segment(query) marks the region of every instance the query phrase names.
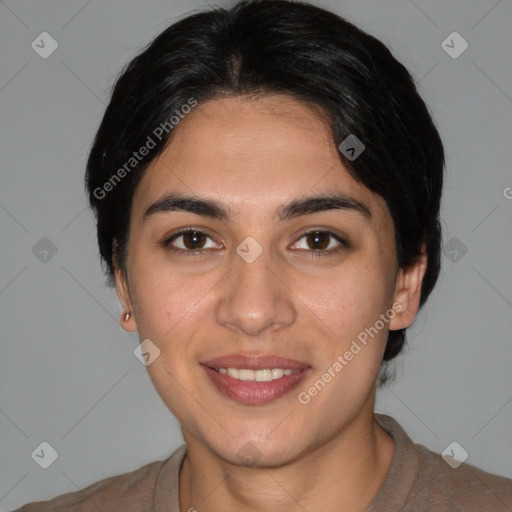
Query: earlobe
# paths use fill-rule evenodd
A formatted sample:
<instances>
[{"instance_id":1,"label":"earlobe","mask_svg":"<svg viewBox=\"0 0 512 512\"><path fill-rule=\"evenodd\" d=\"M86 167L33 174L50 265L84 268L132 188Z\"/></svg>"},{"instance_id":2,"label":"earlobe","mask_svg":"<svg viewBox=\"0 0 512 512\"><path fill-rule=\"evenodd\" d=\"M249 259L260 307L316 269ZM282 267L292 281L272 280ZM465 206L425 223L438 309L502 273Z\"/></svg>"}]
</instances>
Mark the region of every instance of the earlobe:
<instances>
[{"instance_id":1,"label":"earlobe","mask_svg":"<svg viewBox=\"0 0 512 512\"><path fill-rule=\"evenodd\" d=\"M125 312L121 313L120 322L122 328L128 332L133 332L137 331L137 327L135 318L131 310L127 312Z\"/></svg>"},{"instance_id":2,"label":"earlobe","mask_svg":"<svg viewBox=\"0 0 512 512\"><path fill-rule=\"evenodd\" d=\"M390 330L397 330L409 327L412 323L419 309L420 303L422 283L427 266L427 256L425 243L422 246L421 253L414 264L404 269L400 269L396 282L395 292L393 300L393 304L397 304L397 309L401 312L390 321Z\"/></svg>"},{"instance_id":3,"label":"earlobe","mask_svg":"<svg viewBox=\"0 0 512 512\"><path fill-rule=\"evenodd\" d=\"M134 314L129 290L126 278L120 269L116 269L115 274L115 281L116 291L123 311L120 316L120 323L122 328L128 332L134 332L137 330L137 326Z\"/></svg>"}]
</instances>

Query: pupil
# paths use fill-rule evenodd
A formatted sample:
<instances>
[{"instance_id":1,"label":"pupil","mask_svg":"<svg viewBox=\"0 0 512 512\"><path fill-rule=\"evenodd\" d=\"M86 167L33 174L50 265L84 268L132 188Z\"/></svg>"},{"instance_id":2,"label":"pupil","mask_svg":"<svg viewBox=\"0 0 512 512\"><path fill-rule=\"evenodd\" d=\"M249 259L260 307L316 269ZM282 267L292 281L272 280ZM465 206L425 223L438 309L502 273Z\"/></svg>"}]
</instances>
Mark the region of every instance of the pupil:
<instances>
[{"instance_id":1,"label":"pupil","mask_svg":"<svg viewBox=\"0 0 512 512\"><path fill-rule=\"evenodd\" d=\"M192 249L199 248L195 245L200 245L199 249L200 248L204 245L204 241L203 239L203 244L200 243L202 238L204 238L202 234L194 231L193 232L189 232L184 234L184 242L185 246L189 249Z\"/></svg>"},{"instance_id":2,"label":"pupil","mask_svg":"<svg viewBox=\"0 0 512 512\"><path fill-rule=\"evenodd\" d=\"M314 246L316 245L315 249L325 249L329 244L328 236L324 233L320 232L313 232L315 233L310 233L307 238L308 238L308 243L312 243L310 244ZM324 242L323 244L322 242L322 237Z\"/></svg>"}]
</instances>

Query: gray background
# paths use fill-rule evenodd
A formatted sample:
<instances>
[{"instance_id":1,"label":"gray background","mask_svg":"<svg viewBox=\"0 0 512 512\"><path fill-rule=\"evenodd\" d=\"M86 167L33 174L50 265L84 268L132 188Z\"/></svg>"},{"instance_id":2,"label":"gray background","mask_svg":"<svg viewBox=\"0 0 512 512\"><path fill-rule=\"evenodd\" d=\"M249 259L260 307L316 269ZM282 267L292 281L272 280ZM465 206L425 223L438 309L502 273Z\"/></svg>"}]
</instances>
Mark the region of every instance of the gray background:
<instances>
[{"instance_id":1,"label":"gray background","mask_svg":"<svg viewBox=\"0 0 512 512\"><path fill-rule=\"evenodd\" d=\"M0 276L1 337L2 341L0 413L1 447L0 509L9 510L25 502L46 499L167 456L182 442L179 425L155 392L144 367L132 354L139 338L124 332L118 324L120 309L115 292L106 288L98 260L94 223L83 193L83 175L87 153L109 98L110 89L118 72L148 41L182 14L208 5L203 1L52 0L48 1L4 0L0 2L0 153L1 157L0 222L3 243ZM440 282L408 334L410 347L396 362L397 381L379 393L377 410L394 416L414 440L440 453L454 440L469 452L468 463L512 478L512 199L512 171L512 72L510 63L512 8L510 0L388 0L320 2L384 41L420 82L420 91L432 110L447 148L447 173L442 215L447 245ZM51 56L43 60L30 46L42 31L48 31L60 46ZM446 53L440 43L455 30L470 44L467 50L455 60ZM43 440L51 444L60 456L44 471L30 455ZM44 262L32 247L46 236L58 250Z\"/></svg>"}]
</instances>

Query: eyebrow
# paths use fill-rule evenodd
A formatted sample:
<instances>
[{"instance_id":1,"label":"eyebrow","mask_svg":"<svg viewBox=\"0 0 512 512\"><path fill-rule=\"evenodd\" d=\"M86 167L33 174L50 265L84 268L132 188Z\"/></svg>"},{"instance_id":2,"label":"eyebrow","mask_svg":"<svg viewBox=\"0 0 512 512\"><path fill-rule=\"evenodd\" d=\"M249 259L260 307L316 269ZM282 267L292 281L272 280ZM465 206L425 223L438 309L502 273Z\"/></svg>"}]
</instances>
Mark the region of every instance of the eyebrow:
<instances>
[{"instance_id":1,"label":"eyebrow","mask_svg":"<svg viewBox=\"0 0 512 512\"><path fill-rule=\"evenodd\" d=\"M369 221L372 217L370 209L361 201L341 193L326 193L318 195L297 199L277 208L277 220L282 221L302 216L330 210L342 210L356 212ZM204 198L183 195L175 193L171 193L164 196L148 207L143 216L144 221L155 214L179 211L192 213L222 221L231 221L230 207L223 203Z\"/></svg>"}]
</instances>

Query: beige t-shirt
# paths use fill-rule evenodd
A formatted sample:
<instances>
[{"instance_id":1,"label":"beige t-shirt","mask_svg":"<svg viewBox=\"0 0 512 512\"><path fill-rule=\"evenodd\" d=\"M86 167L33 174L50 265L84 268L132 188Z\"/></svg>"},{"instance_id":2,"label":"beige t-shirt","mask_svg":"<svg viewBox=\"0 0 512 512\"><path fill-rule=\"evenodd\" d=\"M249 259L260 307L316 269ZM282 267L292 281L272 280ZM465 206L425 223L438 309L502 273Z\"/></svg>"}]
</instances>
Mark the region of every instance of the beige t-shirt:
<instances>
[{"instance_id":1,"label":"beige t-shirt","mask_svg":"<svg viewBox=\"0 0 512 512\"><path fill-rule=\"evenodd\" d=\"M376 421L393 437L395 444L394 454L385 481L366 512L415 512L432 511L439 512L456 511L473 512L512 512L512 480L485 472L465 463L453 469L437 454L418 444L414 444L397 422L391 417L375 413ZM186 446L182 445L166 460L151 463L134 471L99 481L81 490L61 495L49 501L28 504L13 512L110 512L114 511L145 512L187 512L179 510L179 469L186 453Z\"/></svg>"}]
</instances>

